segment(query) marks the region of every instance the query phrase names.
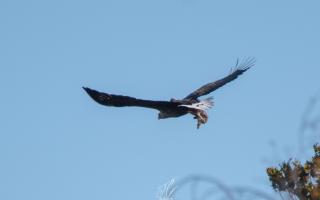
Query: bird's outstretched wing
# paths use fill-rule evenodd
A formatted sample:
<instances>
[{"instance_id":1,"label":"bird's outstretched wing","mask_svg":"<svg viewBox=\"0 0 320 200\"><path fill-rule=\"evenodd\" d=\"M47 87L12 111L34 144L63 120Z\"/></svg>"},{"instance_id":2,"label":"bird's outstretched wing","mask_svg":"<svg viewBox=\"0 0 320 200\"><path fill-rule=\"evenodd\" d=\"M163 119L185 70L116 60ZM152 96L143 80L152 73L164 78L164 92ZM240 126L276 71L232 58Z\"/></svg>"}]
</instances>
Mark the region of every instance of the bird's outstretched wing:
<instances>
[{"instance_id":1,"label":"bird's outstretched wing","mask_svg":"<svg viewBox=\"0 0 320 200\"><path fill-rule=\"evenodd\" d=\"M130 106L134 106L150 108L156 109L161 111L162 110L166 110L171 108L172 107L176 107L180 104L176 102L162 101L157 101L147 100L137 99L132 97L119 95L109 94L101 92L85 87L83 87L83 88L93 100L100 104L107 106L121 107Z\"/></svg>"},{"instance_id":2,"label":"bird's outstretched wing","mask_svg":"<svg viewBox=\"0 0 320 200\"><path fill-rule=\"evenodd\" d=\"M187 96L185 99L196 99L201 96L206 95L221 87L229 82L233 81L234 80L240 75L242 74L255 64L255 58L246 58L248 59L244 59L239 65L239 59L238 59L234 68L232 68L230 74L224 78L218 80L214 82L204 85Z\"/></svg>"}]
</instances>

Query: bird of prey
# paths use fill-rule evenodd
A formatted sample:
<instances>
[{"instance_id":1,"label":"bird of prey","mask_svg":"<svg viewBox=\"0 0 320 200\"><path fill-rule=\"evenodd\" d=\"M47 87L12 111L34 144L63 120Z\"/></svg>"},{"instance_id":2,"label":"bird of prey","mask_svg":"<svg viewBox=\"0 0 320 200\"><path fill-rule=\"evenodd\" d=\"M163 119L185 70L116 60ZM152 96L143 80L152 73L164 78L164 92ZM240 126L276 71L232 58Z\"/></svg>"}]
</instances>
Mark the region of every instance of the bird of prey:
<instances>
[{"instance_id":1,"label":"bird of prey","mask_svg":"<svg viewBox=\"0 0 320 200\"><path fill-rule=\"evenodd\" d=\"M201 124L205 124L208 120L208 115L206 111L214 106L212 97L203 100L199 100L199 97L206 95L212 92L230 82L234 80L240 75L242 74L255 64L255 59L253 58L242 59L242 63L237 60L235 67L232 68L229 74L225 77L216 81L206 84L191 93L184 98L179 100L173 98L169 101L161 101L147 100L139 99L127 96L118 95L105 93L94 90L87 87L83 87L83 88L93 100L100 104L107 106L121 107L132 106L142 107L154 109L159 110L158 119L178 117L185 115L189 113L193 115L195 120L197 118L197 128L199 128Z\"/></svg>"}]
</instances>

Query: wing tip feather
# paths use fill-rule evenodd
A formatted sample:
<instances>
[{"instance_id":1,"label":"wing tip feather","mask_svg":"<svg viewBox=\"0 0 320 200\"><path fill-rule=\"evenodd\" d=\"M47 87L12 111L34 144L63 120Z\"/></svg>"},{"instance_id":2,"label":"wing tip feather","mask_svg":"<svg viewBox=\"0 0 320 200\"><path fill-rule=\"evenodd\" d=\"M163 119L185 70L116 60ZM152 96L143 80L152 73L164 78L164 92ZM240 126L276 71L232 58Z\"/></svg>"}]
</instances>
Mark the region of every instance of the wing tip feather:
<instances>
[{"instance_id":1,"label":"wing tip feather","mask_svg":"<svg viewBox=\"0 0 320 200\"><path fill-rule=\"evenodd\" d=\"M89 89L89 88L84 86L82 86L82 89L86 91L87 93Z\"/></svg>"},{"instance_id":2,"label":"wing tip feather","mask_svg":"<svg viewBox=\"0 0 320 200\"><path fill-rule=\"evenodd\" d=\"M93 98L97 93L100 93L98 91L91 89L87 87L83 87L85 86L81 87L84 89L89 96Z\"/></svg>"},{"instance_id":3,"label":"wing tip feather","mask_svg":"<svg viewBox=\"0 0 320 200\"><path fill-rule=\"evenodd\" d=\"M95 90L91 89L87 87L82 87L91 98L98 103L102 104L105 103L107 102L105 102L108 97L108 94L103 95L99 92Z\"/></svg>"},{"instance_id":4,"label":"wing tip feather","mask_svg":"<svg viewBox=\"0 0 320 200\"><path fill-rule=\"evenodd\" d=\"M236 70L240 70L244 72L246 71L255 65L256 61L256 58L254 57L247 57L243 59L241 59L243 60L239 62L240 59L237 59L237 62L235 68Z\"/></svg>"}]
</instances>

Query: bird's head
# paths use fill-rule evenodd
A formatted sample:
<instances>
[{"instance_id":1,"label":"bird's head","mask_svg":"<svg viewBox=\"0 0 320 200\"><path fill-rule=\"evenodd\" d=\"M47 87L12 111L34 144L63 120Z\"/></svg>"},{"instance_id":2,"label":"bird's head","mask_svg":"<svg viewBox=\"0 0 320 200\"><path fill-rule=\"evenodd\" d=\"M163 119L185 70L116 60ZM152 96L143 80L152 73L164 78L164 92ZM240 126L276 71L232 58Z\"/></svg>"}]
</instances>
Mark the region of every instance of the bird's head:
<instances>
[{"instance_id":1,"label":"bird's head","mask_svg":"<svg viewBox=\"0 0 320 200\"><path fill-rule=\"evenodd\" d=\"M172 98L171 97L170 102L176 102L178 100L174 98Z\"/></svg>"}]
</instances>

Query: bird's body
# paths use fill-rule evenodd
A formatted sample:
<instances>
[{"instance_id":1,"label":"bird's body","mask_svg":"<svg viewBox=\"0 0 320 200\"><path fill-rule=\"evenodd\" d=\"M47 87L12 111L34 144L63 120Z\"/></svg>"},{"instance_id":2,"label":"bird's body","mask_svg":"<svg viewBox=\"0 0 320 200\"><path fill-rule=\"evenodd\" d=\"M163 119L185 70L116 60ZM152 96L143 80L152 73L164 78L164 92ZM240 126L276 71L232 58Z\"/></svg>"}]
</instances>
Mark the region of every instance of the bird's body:
<instances>
[{"instance_id":1,"label":"bird's body","mask_svg":"<svg viewBox=\"0 0 320 200\"><path fill-rule=\"evenodd\" d=\"M221 87L227 83L235 79L247 70L254 65L255 60L253 58L247 59L238 66L238 60L235 68L229 75L224 78L211 83L206 84L193 92L183 99L180 100L172 99L169 101L159 101L147 100L139 99L127 96L117 95L100 92L83 86L83 88L93 100L100 104L107 106L121 107L128 106L134 106L150 108L159 110L158 119L173 118L182 116L188 114L188 113L194 115L194 118L198 120L197 127L198 129L201 124L205 124L208 119L208 115L206 111L212 107L213 107L213 98L208 98L203 100L199 100L198 97L208 94L217 89Z\"/></svg>"}]
</instances>

